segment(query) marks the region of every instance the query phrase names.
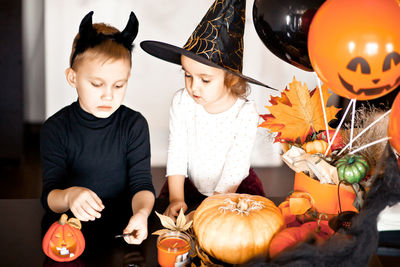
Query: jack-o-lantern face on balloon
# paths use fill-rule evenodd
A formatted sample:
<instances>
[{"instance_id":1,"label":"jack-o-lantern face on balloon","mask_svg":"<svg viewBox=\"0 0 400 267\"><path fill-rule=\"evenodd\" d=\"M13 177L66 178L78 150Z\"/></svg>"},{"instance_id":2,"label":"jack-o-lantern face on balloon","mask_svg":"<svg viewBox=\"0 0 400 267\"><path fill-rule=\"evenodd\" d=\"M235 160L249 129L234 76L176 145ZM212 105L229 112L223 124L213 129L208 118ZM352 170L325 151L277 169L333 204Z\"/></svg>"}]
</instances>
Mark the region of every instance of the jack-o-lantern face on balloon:
<instances>
[{"instance_id":1,"label":"jack-o-lantern face on balloon","mask_svg":"<svg viewBox=\"0 0 400 267\"><path fill-rule=\"evenodd\" d=\"M390 92L400 85L400 35L398 31L400 23L400 7L394 0L336 0L325 2L316 13L310 26L308 44L310 59L314 69L321 79L337 94L350 99L366 100L378 98Z\"/></svg>"}]
</instances>

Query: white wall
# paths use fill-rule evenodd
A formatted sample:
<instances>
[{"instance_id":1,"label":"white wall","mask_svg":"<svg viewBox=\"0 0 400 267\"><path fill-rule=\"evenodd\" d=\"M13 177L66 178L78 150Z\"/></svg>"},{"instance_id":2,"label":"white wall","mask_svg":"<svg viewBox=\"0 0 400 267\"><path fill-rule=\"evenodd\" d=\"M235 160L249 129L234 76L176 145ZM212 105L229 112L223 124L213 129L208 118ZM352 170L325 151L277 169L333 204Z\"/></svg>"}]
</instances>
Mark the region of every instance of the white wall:
<instances>
[{"instance_id":1,"label":"white wall","mask_svg":"<svg viewBox=\"0 0 400 267\"><path fill-rule=\"evenodd\" d=\"M133 53L133 64L132 75L124 104L142 113L148 120L150 127L152 154L152 166L165 165L168 137L168 122L169 106L172 95L176 90L184 87L183 74L179 66L155 58L145 53L139 46L140 41L151 39L162 41L180 46L184 44L214 0L115 0L111 1L103 0L45 0L45 58L46 118L53 114L61 108L77 99L76 90L68 86L64 76L64 71L68 66L68 61L73 39L78 30L79 24L84 15L93 10L93 22L103 22L108 23L120 29L125 27L130 11L134 11L140 23L138 36L135 41L136 46ZM273 87L283 90L293 78L306 82L310 89L316 85L313 74L298 69L284 62L272 54L263 44L256 34L252 21L252 9L254 0L247 1L244 59L244 74L257 79ZM259 129L259 134L252 161L254 166L273 166L280 165L281 161L279 155L281 147L277 144L273 145L267 140L263 129ZM255 100L261 114L266 112L264 106L269 98L270 91L260 86L252 85L252 92L249 98Z\"/></svg>"}]
</instances>

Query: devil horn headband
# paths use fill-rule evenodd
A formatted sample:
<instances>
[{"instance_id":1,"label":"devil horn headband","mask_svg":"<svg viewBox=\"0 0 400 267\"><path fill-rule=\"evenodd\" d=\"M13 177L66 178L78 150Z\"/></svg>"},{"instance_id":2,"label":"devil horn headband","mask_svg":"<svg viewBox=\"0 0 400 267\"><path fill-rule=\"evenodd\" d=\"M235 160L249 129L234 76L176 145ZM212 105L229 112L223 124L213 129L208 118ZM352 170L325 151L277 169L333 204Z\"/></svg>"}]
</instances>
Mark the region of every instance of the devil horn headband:
<instances>
[{"instance_id":1,"label":"devil horn headband","mask_svg":"<svg viewBox=\"0 0 400 267\"><path fill-rule=\"evenodd\" d=\"M107 34L99 33L93 28L92 17L94 12L91 11L83 18L80 24L79 29L79 38L76 43L75 48L74 54L71 58L70 64L71 68L77 55L82 53L89 48L92 48L104 41L110 39L122 45L131 52L133 46L132 44L137 35L138 31L139 23L134 13L131 11L128 22L125 28L122 32L111 34Z\"/></svg>"}]
</instances>

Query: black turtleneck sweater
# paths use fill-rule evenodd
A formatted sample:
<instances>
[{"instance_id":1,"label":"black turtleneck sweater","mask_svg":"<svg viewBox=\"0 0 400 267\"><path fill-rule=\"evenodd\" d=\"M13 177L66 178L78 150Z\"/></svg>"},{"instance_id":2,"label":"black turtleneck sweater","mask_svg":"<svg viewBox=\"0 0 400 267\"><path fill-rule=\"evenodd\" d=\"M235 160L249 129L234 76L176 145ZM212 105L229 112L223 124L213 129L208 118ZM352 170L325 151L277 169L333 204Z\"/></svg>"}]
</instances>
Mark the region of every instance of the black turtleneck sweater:
<instances>
[{"instance_id":1,"label":"black turtleneck sweater","mask_svg":"<svg viewBox=\"0 0 400 267\"><path fill-rule=\"evenodd\" d=\"M86 112L80 107L78 101L68 105L49 118L43 125L41 131L41 140L40 144L43 180L43 187L41 201L45 209L49 210L47 199L49 192L55 189L64 189L74 186L85 187L93 191L103 200L132 198L135 193L144 190L154 191L150 169L150 151L149 132L146 119L138 112L132 110L123 105L108 118L98 118Z\"/></svg>"}]
</instances>

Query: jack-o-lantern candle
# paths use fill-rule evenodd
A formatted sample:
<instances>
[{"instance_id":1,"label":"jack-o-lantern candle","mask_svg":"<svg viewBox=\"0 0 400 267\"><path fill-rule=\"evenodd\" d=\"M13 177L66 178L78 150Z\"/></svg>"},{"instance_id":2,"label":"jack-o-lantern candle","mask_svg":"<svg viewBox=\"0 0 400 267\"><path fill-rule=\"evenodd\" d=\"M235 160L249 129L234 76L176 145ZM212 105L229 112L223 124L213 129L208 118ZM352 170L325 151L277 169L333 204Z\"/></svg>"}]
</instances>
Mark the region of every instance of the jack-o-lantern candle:
<instances>
[{"instance_id":1,"label":"jack-o-lantern candle","mask_svg":"<svg viewBox=\"0 0 400 267\"><path fill-rule=\"evenodd\" d=\"M85 247L85 240L81 231L81 224L79 220L75 218L71 218L67 221L68 217L66 214L62 214L60 220L52 224L46 233L43 239L42 246L44 253L49 257L56 261L61 262L66 262L71 261L75 259L80 256L83 252Z\"/></svg>"},{"instance_id":2,"label":"jack-o-lantern candle","mask_svg":"<svg viewBox=\"0 0 400 267\"><path fill-rule=\"evenodd\" d=\"M378 98L390 92L400 85L400 36L399 32L400 18L400 8L397 2L393 0L335 0L325 2L318 10L311 23L308 38L308 47L311 64L322 81L328 85L330 89L339 95L350 99L367 100Z\"/></svg>"}]
</instances>

